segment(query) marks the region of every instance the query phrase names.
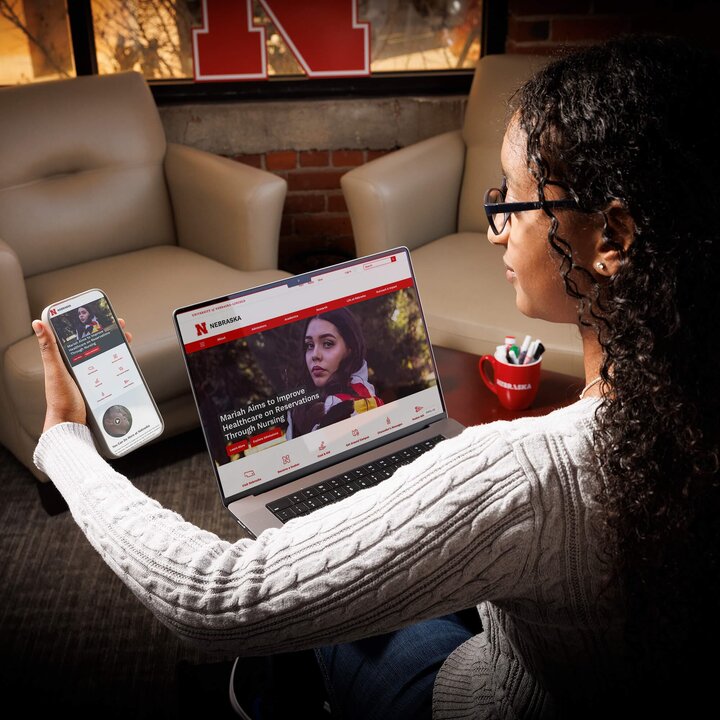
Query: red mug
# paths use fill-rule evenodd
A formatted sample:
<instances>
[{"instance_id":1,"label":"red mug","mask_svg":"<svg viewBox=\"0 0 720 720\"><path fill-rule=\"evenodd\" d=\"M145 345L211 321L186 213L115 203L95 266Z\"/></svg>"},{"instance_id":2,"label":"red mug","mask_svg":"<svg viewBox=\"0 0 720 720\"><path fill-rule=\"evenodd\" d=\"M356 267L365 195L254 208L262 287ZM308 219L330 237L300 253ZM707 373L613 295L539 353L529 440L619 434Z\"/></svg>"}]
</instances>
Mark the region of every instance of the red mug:
<instances>
[{"instance_id":1,"label":"red mug","mask_svg":"<svg viewBox=\"0 0 720 720\"><path fill-rule=\"evenodd\" d=\"M511 410L525 410L533 403L539 387L541 368L541 359L526 365L516 365L503 362L491 355L483 355L479 361L479 372L485 384L497 397L502 406ZM488 377L484 368L484 362L489 362L493 368L493 381Z\"/></svg>"}]
</instances>

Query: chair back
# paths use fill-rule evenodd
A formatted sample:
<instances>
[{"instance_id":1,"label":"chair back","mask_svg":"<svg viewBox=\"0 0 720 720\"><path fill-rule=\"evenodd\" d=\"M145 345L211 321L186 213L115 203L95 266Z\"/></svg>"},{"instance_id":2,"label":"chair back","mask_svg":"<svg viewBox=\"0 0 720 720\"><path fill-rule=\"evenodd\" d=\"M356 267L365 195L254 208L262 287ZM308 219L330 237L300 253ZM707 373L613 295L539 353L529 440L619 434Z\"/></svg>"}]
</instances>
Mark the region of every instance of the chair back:
<instances>
[{"instance_id":1,"label":"chair back","mask_svg":"<svg viewBox=\"0 0 720 720\"><path fill-rule=\"evenodd\" d=\"M490 187L498 186L501 180L500 152L506 124L509 118L508 102L517 88L549 59L545 56L524 54L501 54L483 56L478 62L468 99L463 127L463 137L467 150L459 207L458 228L460 232L486 232L488 226L483 207L484 192Z\"/></svg>"},{"instance_id":2,"label":"chair back","mask_svg":"<svg viewBox=\"0 0 720 720\"><path fill-rule=\"evenodd\" d=\"M155 245L175 243L175 233L163 165L166 149L164 129L148 85L139 73L128 72L113 75L91 76L0 89L0 238L14 250L27 277L96 259Z\"/></svg>"}]
</instances>

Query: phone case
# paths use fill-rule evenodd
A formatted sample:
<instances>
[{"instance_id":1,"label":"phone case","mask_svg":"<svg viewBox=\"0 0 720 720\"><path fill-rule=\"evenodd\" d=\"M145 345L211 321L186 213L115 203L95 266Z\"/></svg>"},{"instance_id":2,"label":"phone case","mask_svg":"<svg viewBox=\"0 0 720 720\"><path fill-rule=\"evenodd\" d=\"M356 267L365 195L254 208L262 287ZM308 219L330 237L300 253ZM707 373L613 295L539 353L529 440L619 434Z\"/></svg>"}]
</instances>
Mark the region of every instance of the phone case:
<instances>
[{"instance_id":1,"label":"phone case","mask_svg":"<svg viewBox=\"0 0 720 720\"><path fill-rule=\"evenodd\" d=\"M64 363L80 390L86 406L87 423L92 432L99 452L109 459L119 458L161 436L164 430L164 422L107 295L99 288L92 288L51 304L44 309L41 316L43 322L53 333ZM82 316L94 303L104 311L103 318L110 318L114 325L103 325L97 318L99 311L86 318ZM146 434L138 436L137 423L133 432L134 417L156 423ZM77 335L62 338L51 318L52 309L57 322L62 317L63 326L71 333L71 322ZM126 403L111 403L112 391L121 396L131 394L138 399L129 409ZM118 339L112 334L117 330L122 335L122 343L101 349L101 343L108 338L113 342ZM79 307L75 304L81 297L100 295ZM69 361L66 352L78 351L76 366ZM103 409L102 428L94 413ZM120 361L106 359L113 350ZM95 386L91 386L91 375L95 375L94 380ZM107 396L102 388L108 386ZM123 382L131 384L123 388ZM70 309L62 310L66 304Z\"/></svg>"}]
</instances>

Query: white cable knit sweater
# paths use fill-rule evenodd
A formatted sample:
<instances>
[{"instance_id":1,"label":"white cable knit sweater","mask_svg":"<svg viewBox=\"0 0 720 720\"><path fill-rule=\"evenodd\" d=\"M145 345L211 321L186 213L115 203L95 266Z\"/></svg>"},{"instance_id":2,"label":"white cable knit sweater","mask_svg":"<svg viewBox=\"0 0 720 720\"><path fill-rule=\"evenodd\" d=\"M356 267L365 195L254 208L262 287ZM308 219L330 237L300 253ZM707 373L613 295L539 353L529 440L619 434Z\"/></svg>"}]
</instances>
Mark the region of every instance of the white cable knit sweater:
<instances>
[{"instance_id":1,"label":"white cable knit sweater","mask_svg":"<svg viewBox=\"0 0 720 720\"><path fill-rule=\"evenodd\" d=\"M194 526L140 492L97 454L86 426L58 424L41 437L34 457L38 467L48 474L66 500L76 521L107 563L150 610L174 632L197 646L231 656L264 654L315 647L393 630L412 622L479 605L484 631L457 649L444 664L434 684L435 718L552 718L558 697L573 702L600 696L610 683L619 650L620 598L611 581L590 458L595 400L587 399L545 416L473 427L439 445L374 488L249 539L230 543Z\"/></svg>"}]
</instances>

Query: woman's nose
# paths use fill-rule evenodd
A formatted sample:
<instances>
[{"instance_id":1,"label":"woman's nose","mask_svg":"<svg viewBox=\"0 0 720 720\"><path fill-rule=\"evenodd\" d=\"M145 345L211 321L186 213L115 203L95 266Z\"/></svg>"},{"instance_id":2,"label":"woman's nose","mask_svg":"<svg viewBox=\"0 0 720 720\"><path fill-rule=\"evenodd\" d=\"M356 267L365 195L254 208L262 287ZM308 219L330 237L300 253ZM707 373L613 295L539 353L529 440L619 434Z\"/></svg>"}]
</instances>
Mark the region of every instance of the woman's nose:
<instances>
[{"instance_id":1,"label":"woman's nose","mask_svg":"<svg viewBox=\"0 0 720 720\"><path fill-rule=\"evenodd\" d=\"M507 246L510 224L508 221L500 234L496 234L493 230L492 227L488 226L487 235L488 240L491 244L496 245Z\"/></svg>"}]
</instances>

